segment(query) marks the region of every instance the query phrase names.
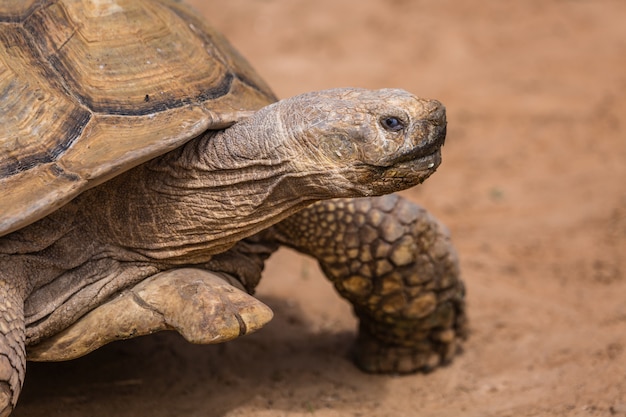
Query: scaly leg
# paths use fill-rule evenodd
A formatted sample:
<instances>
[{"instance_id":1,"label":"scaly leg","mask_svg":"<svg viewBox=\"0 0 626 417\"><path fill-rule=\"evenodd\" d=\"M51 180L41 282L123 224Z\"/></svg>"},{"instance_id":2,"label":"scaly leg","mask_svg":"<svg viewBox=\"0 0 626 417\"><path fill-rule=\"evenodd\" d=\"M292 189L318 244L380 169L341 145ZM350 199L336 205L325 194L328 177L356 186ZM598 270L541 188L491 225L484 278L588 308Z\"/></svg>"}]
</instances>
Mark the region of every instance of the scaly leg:
<instances>
[{"instance_id":1,"label":"scaly leg","mask_svg":"<svg viewBox=\"0 0 626 417\"><path fill-rule=\"evenodd\" d=\"M25 377L25 335L23 309L24 302L19 290L9 282L0 279L0 417L7 417L15 407Z\"/></svg>"},{"instance_id":2,"label":"scaly leg","mask_svg":"<svg viewBox=\"0 0 626 417\"><path fill-rule=\"evenodd\" d=\"M457 256L445 228L421 207L395 195L374 198L330 200L317 203L274 226L269 232L272 238L318 259L322 269L341 295L351 302L360 321L359 332L354 352L357 365L368 372L405 373L432 369L451 360L458 350L459 341L466 337L467 329L463 284L460 278Z\"/></svg>"}]
</instances>

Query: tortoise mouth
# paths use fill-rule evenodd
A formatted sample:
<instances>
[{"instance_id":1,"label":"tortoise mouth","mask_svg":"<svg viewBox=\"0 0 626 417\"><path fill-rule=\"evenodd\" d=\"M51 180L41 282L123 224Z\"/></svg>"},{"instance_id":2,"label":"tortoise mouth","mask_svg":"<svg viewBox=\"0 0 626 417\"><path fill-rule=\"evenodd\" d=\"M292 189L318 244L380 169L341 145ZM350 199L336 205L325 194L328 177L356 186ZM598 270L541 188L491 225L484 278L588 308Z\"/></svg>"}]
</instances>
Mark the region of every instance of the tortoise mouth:
<instances>
[{"instance_id":1,"label":"tortoise mouth","mask_svg":"<svg viewBox=\"0 0 626 417\"><path fill-rule=\"evenodd\" d=\"M396 166L408 164L413 164L418 163L422 160L428 160L433 159L436 155L440 155L440 149L443 144L443 139L441 142L438 140L423 146L415 148L402 153L393 161L392 166Z\"/></svg>"},{"instance_id":2,"label":"tortoise mouth","mask_svg":"<svg viewBox=\"0 0 626 417\"><path fill-rule=\"evenodd\" d=\"M388 167L387 171L391 171L400 173L401 172L405 175L410 176L410 174L425 171L433 171L441 164L441 152L439 146L433 146L428 148L426 153L423 148L416 152L410 152L398 159L392 166Z\"/></svg>"},{"instance_id":3,"label":"tortoise mouth","mask_svg":"<svg viewBox=\"0 0 626 417\"><path fill-rule=\"evenodd\" d=\"M364 195L372 195L371 192L377 195L398 191L412 187L421 183L434 173L442 161L440 149L436 147L435 151L429 154L416 157L412 155L401 162L397 162L391 166L383 167L369 165L370 172L370 176L367 182L367 189L371 191Z\"/></svg>"}]
</instances>

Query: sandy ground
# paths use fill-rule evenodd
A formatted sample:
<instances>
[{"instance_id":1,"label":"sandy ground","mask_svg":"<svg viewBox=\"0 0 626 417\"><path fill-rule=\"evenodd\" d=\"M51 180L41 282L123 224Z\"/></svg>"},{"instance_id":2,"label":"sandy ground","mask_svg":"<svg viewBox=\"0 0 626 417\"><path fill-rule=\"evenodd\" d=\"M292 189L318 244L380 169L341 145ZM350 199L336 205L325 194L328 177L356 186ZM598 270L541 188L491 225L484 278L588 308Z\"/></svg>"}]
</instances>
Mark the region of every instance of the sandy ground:
<instances>
[{"instance_id":1,"label":"sandy ground","mask_svg":"<svg viewBox=\"0 0 626 417\"><path fill-rule=\"evenodd\" d=\"M258 295L276 311L276 319L259 333L222 346L192 346L170 333L114 344L77 361L57 364L29 364L27 379L15 416L500 416L626 416L626 103L626 2L619 0L432 1L420 0L368 1L328 0L233 0L226 2L195 0L195 6L231 39L282 97L334 86L401 87L420 95L439 99L448 106L449 134L442 166L424 185L403 194L425 206L450 227L460 255L464 280L467 284L471 335L453 364L429 374L399 377L366 375L358 371L346 357L356 330L349 306L337 296L312 261L288 251L280 251L269 264Z\"/></svg>"}]
</instances>

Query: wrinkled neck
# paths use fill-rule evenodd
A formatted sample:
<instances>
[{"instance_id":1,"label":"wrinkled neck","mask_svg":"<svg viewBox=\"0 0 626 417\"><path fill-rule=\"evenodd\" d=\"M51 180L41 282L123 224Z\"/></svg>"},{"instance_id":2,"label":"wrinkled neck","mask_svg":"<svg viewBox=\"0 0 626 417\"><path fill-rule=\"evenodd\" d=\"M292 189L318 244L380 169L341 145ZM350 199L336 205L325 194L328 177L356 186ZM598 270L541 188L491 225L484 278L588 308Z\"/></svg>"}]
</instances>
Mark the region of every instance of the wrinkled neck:
<instances>
[{"instance_id":1,"label":"wrinkled neck","mask_svg":"<svg viewBox=\"0 0 626 417\"><path fill-rule=\"evenodd\" d=\"M335 173L322 169L313 172L302 170L302 166L294 162L299 150L279 125L272 125L270 119L260 123L258 120L241 123L223 131L207 133L191 141L184 146L122 175L94 190L98 204L106 213L92 214L99 217L95 227L100 227L103 218L110 221L98 231L108 240L149 257L176 263L198 263L207 261L213 254L225 251L238 241L280 221L315 201L335 197L338 191L332 184L342 183Z\"/></svg>"}]
</instances>

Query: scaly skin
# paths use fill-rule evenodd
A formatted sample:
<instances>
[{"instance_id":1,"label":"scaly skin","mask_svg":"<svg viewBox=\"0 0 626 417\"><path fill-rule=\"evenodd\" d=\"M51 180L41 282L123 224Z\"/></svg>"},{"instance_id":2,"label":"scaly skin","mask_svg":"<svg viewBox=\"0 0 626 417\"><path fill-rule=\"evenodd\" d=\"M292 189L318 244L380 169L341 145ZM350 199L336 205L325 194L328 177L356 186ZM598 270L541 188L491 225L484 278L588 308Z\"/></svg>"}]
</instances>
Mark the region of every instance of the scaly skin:
<instances>
[{"instance_id":1,"label":"scaly skin","mask_svg":"<svg viewBox=\"0 0 626 417\"><path fill-rule=\"evenodd\" d=\"M459 342L466 337L467 329L463 284L460 278L457 257L446 230L422 208L394 194L380 198L342 199L319 202L271 228L269 232L275 240L317 258L325 274L334 284L339 293L351 302L360 321L359 333L354 352L356 362L364 371L386 373L405 373L431 369L449 361L457 351Z\"/></svg>"},{"instance_id":2,"label":"scaly skin","mask_svg":"<svg viewBox=\"0 0 626 417\"><path fill-rule=\"evenodd\" d=\"M0 280L0 327L0 417L5 417L10 414L16 403L24 380L26 364L25 360L24 341L25 336L24 332L23 305L21 291L10 283Z\"/></svg>"},{"instance_id":3,"label":"scaly skin","mask_svg":"<svg viewBox=\"0 0 626 417\"><path fill-rule=\"evenodd\" d=\"M440 161L440 149L445 136L445 110L439 102L421 99L401 90L336 89L306 94L277 102L258 111L255 115L223 131L202 135L173 151L134 168L84 193L47 217L0 239L0 270L0 279L25 283L26 345L38 343L58 332L125 288L161 271L183 266L208 264L242 240L259 232L317 201L338 197L359 197L391 192L420 183L435 171ZM385 127L383 121L390 117L403 121L399 130Z\"/></svg>"},{"instance_id":4,"label":"scaly skin","mask_svg":"<svg viewBox=\"0 0 626 417\"><path fill-rule=\"evenodd\" d=\"M26 344L34 344L60 331L119 291L161 271L184 266L210 264L214 256L222 254L242 240L259 232L317 201L338 197L359 197L391 192L420 183L435 171L440 161L440 151L445 135L445 110L439 102L421 99L401 90L336 89L306 94L277 102L260 110L248 119L220 132L208 132L173 151L134 168L85 193L44 219L0 239L0 264L0 278L26 283ZM401 122L399 130L385 127L383 121L391 116Z\"/></svg>"},{"instance_id":5,"label":"scaly skin","mask_svg":"<svg viewBox=\"0 0 626 417\"><path fill-rule=\"evenodd\" d=\"M441 161L440 150L446 135L445 109L439 102L418 98L402 90L365 90L348 88L307 93L266 106L248 118L222 131L206 132L177 149L135 167L85 192L43 219L0 238L0 290L9 293L0 313L0 333L5 341L0 347L0 355L11 359L10 365L2 364L0 386L9 388L10 396L0 397L0 407L6 415L14 406L23 377L24 345L38 344L60 332L121 292L159 273L193 265L200 266L229 262L226 252L243 240L285 219L314 202L339 197L364 197L394 192L421 183L433 173ZM381 319L372 308L381 306L386 315L382 317L396 326L417 308L414 301L405 307L389 302L387 295L377 300L360 291L360 280L333 272L343 272L341 258L331 261L321 256L322 264L343 294L355 298L362 322L385 349L405 341L406 335L394 338L375 328ZM236 273L256 275L256 263L252 262ZM354 248L346 248L343 258L351 260ZM403 253L393 251L383 256L390 259ZM171 301L182 308L188 305L181 299ZM256 283L252 280L241 280L248 289ZM344 220L337 222L339 228L351 222ZM381 277L386 282L393 279L385 273ZM410 292L409 302L418 296ZM396 311L388 316L391 304ZM12 288L22 288L18 295Z\"/></svg>"}]
</instances>

